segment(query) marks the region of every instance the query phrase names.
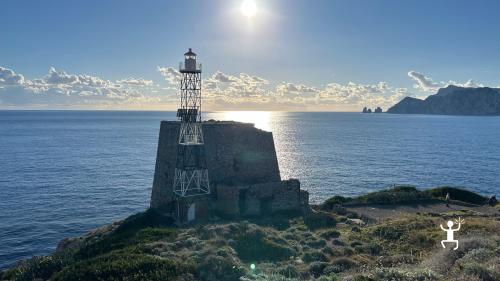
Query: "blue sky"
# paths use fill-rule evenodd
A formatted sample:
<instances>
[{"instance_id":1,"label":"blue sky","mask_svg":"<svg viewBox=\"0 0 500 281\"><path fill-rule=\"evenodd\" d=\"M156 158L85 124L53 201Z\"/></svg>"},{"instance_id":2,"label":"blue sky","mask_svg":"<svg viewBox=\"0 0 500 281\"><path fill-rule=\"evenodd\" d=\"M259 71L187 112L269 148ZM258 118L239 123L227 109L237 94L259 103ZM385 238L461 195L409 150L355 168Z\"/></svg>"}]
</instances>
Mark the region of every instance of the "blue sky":
<instances>
[{"instance_id":1,"label":"blue sky","mask_svg":"<svg viewBox=\"0 0 500 281\"><path fill-rule=\"evenodd\" d=\"M204 93L208 109L289 110L317 110L358 111L360 106L389 106L405 95L424 97L449 84L472 86L482 85L496 87L500 84L500 37L499 1L334 1L254 0L258 11L251 18L240 11L243 0L186 1L2 1L0 9L0 108L67 108L158 109L171 110L176 108L177 66L187 48L192 46L203 64L205 84Z\"/></svg>"}]
</instances>

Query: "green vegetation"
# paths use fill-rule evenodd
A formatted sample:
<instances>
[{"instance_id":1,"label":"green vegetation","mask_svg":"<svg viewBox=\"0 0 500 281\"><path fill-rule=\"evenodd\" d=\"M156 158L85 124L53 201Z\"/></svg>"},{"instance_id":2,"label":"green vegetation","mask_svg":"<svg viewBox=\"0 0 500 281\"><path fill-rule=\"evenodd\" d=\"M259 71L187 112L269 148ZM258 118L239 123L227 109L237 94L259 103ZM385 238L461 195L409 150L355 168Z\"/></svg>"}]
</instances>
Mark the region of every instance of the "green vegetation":
<instances>
[{"instance_id":1,"label":"green vegetation","mask_svg":"<svg viewBox=\"0 0 500 281\"><path fill-rule=\"evenodd\" d=\"M450 187L440 187L432 189L426 190L423 192L434 198L445 199L446 194L450 194L450 199L464 202L474 204L481 205L487 203L487 198L473 192L458 188Z\"/></svg>"},{"instance_id":2,"label":"green vegetation","mask_svg":"<svg viewBox=\"0 0 500 281\"><path fill-rule=\"evenodd\" d=\"M410 203L411 203L428 199L431 197L412 186L398 186L393 188L385 190L375 192L364 195L357 197L354 201L359 203L380 204Z\"/></svg>"},{"instance_id":3,"label":"green vegetation","mask_svg":"<svg viewBox=\"0 0 500 281\"><path fill-rule=\"evenodd\" d=\"M268 236L263 230L256 228L251 229L244 229L241 234L236 237L236 246L235 248L241 260L250 262L255 261L275 261L286 260L295 255L295 251L289 247L286 241L275 236Z\"/></svg>"},{"instance_id":4,"label":"green vegetation","mask_svg":"<svg viewBox=\"0 0 500 281\"><path fill-rule=\"evenodd\" d=\"M1 280L141 280L230 281L237 280L286 281L307 280L330 281L348 280L357 281L383 281L387 280L410 281L479 281L500 280L500 220L470 211L455 210L445 213L414 213L380 221L369 221L358 224L360 216L348 210L351 204L374 204L429 202L442 202L443 194L450 193L452 199L472 203L484 197L457 189L441 188L422 191L406 185L353 198L336 197L302 217L284 216L256 219L252 221L222 221L186 227L174 227L171 219L154 210L150 210L130 217L114 226L76 240L65 249L47 257L35 257L10 270L0 273ZM444 234L437 226L447 220L459 216L466 220L459 233L460 247L457 251L441 248L439 243Z\"/></svg>"},{"instance_id":5,"label":"green vegetation","mask_svg":"<svg viewBox=\"0 0 500 281\"><path fill-rule=\"evenodd\" d=\"M340 206L344 205L365 204L404 204L422 202L436 200L445 200L446 194L450 194L450 200L459 201L467 203L480 205L487 203L487 198L476 193L459 188L451 187L441 187L424 190L420 190L413 186L402 185L387 189L370 193L356 197L348 198L350 197L335 196L325 201L321 206L323 210L339 210Z\"/></svg>"},{"instance_id":6,"label":"green vegetation","mask_svg":"<svg viewBox=\"0 0 500 281\"><path fill-rule=\"evenodd\" d=\"M336 225L337 221L334 215L328 212L320 211L314 211L316 212L312 212L304 217L304 221L307 226L311 229L317 229L334 227Z\"/></svg>"},{"instance_id":7,"label":"green vegetation","mask_svg":"<svg viewBox=\"0 0 500 281\"><path fill-rule=\"evenodd\" d=\"M54 275L52 280L56 281L65 280L150 280L158 281L173 280L184 280L183 275L187 273L194 272L194 266L187 263L179 263L157 257L141 254L134 254L119 252L99 256L95 258L74 263Z\"/></svg>"}]
</instances>

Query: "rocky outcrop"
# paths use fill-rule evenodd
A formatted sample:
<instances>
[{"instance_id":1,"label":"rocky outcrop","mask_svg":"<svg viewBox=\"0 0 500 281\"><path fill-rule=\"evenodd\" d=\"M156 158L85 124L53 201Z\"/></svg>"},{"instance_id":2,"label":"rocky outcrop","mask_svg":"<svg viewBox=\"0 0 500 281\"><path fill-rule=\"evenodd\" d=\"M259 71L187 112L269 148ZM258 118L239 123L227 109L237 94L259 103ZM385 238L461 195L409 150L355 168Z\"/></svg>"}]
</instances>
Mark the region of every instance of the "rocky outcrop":
<instances>
[{"instance_id":1,"label":"rocky outcrop","mask_svg":"<svg viewBox=\"0 0 500 281\"><path fill-rule=\"evenodd\" d=\"M398 103L387 110L387 113L406 114L432 114L455 115L500 115L500 89L486 87L476 88L471 88L459 87L451 85L440 89L437 94L430 96L423 100L410 97L406 97Z\"/></svg>"}]
</instances>

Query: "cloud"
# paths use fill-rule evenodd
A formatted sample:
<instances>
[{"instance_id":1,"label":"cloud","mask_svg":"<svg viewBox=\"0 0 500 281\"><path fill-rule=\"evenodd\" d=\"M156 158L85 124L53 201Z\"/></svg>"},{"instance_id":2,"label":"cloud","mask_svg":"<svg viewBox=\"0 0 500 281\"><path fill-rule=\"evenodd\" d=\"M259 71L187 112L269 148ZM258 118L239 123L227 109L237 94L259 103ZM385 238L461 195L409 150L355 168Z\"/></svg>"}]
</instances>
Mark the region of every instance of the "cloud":
<instances>
[{"instance_id":1,"label":"cloud","mask_svg":"<svg viewBox=\"0 0 500 281\"><path fill-rule=\"evenodd\" d=\"M13 70L7 68L1 67L0 68L0 86L11 85L20 85L24 83L24 76L20 74L15 73Z\"/></svg>"},{"instance_id":2,"label":"cloud","mask_svg":"<svg viewBox=\"0 0 500 281\"><path fill-rule=\"evenodd\" d=\"M12 70L0 67L0 98L2 101L2 106L23 106L39 108L49 107L62 108L74 107L75 108L92 108L96 107L103 108L111 108L128 107L132 105L139 105L163 102L168 102L171 96L167 95L158 95L158 86L153 84L153 80L148 80L141 78L128 78L115 81L100 78L96 76L84 74L69 74L63 70L59 71L52 67L50 67L47 74L43 77L30 80L24 79L23 75L17 74Z\"/></svg>"},{"instance_id":3,"label":"cloud","mask_svg":"<svg viewBox=\"0 0 500 281\"><path fill-rule=\"evenodd\" d=\"M395 87L384 81L367 84L352 82L343 83L333 82L322 85L310 85L288 81L277 83L260 76L246 73L230 74L218 70L204 78L202 83L203 107L209 110L274 110L327 111L331 110L342 111L357 111L364 106L373 107L379 106L386 108L396 103L405 96L415 96L420 98L427 94L447 85L458 85L466 87L474 87L482 85L470 80L460 84L453 81L437 82L427 75L412 70L407 74L415 83L416 94L403 87ZM157 71L164 77L164 82L132 77L115 80L106 79L95 75L70 73L50 67L46 75L32 79L26 79L23 75L4 67L0 67L0 93L1 107L34 108L112 108L116 109L127 108L174 110L178 107L178 94L179 82L182 76L174 67L157 67Z\"/></svg>"},{"instance_id":4,"label":"cloud","mask_svg":"<svg viewBox=\"0 0 500 281\"><path fill-rule=\"evenodd\" d=\"M172 67L163 67L157 66L157 69L160 73L165 79L169 84L173 84L178 85L181 78L181 73L176 69Z\"/></svg>"},{"instance_id":5,"label":"cloud","mask_svg":"<svg viewBox=\"0 0 500 281\"><path fill-rule=\"evenodd\" d=\"M484 85L475 83L471 78L467 82L463 83L456 82L451 80L447 82L434 82L430 76L414 71L409 71L408 76L414 80L417 84L414 84L414 88L420 91L425 92L437 92L441 88L447 87L449 85L453 85L463 87L481 87Z\"/></svg>"},{"instance_id":6,"label":"cloud","mask_svg":"<svg viewBox=\"0 0 500 281\"><path fill-rule=\"evenodd\" d=\"M276 87L276 91L279 95L283 96L289 94L299 95L303 95L309 93L317 93L320 91L314 87L307 86L302 84L286 83L284 82Z\"/></svg>"},{"instance_id":7,"label":"cloud","mask_svg":"<svg viewBox=\"0 0 500 281\"><path fill-rule=\"evenodd\" d=\"M209 79L210 79L216 82L220 82L224 83L235 82L237 81L237 78L229 75L227 75L220 71L216 71Z\"/></svg>"},{"instance_id":8,"label":"cloud","mask_svg":"<svg viewBox=\"0 0 500 281\"><path fill-rule=\"evenodd\" d=\"M152 80L148 80L141 78L126 78L128 79L117 80L117 83L125 85L142 86L148 86L153 85L153 81Z\"/></svg>"},{"instance_id":9,"label":"cloud","mask_svg":"<svg viewBox=\"0 0 500 281\"><path fill-rule=\"evenodd\" d=\"M440 84L433 81L430 77L418 72L414 71L408 71L408 76L414 80L417 84L414 85L415 88L426 92L439 90L438 89L442 86Z\"/></svg>"},{"instance_id":10,"label":"cloud","mask_svg":"<svg viewBox=\"0 0 500 281\"><path fill-rule=\"evenodd\" d=\"M366 105L371 106L381 106L388 107L399 101L408 91L404 88L392 88L385 81L372 85L364 85L351 82L346 84L332 83L322 87L317 87L291 82L283 82L276 85L262 77L241 73L237 75L231 75L218 71L205 80L203 91L204 104L219 110L226 110L237 107L243 107L251 109L322 110L351 110L361 108Z\"/></svg>"}]
</instances>

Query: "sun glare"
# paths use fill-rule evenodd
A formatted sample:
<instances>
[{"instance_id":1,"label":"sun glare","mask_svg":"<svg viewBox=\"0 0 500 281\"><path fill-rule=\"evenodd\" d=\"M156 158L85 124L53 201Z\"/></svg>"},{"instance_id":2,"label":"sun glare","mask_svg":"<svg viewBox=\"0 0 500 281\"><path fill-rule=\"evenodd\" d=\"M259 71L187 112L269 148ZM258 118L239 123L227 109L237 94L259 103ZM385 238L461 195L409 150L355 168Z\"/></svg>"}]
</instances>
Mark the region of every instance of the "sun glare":
<instances>
[{"instance_id":1,"label":"sun glare","mask_svg":"<svg viewBox=\"0 0 500 281\"><path fill-rule=\"evenodd\" d=\"M255 126L257 128L268 131L271 131L271 124L270 124L272 112L262 111L230 111L226 112L221 112L222 116L215 117L224 120L231 120L239 122L249 123L253 123Z\"/></svg>"},{"instance_id":2,"label":"sun glare","mask_svg":"<svg viewBox=\"0 0 500 281\"><path fill-rule=\"evenodd\" d=\"M244 0L241 6L241 10L242 14L248 18L254 17L257 12L257 6L254 0Z\"/></svg>"}]
</instances>

